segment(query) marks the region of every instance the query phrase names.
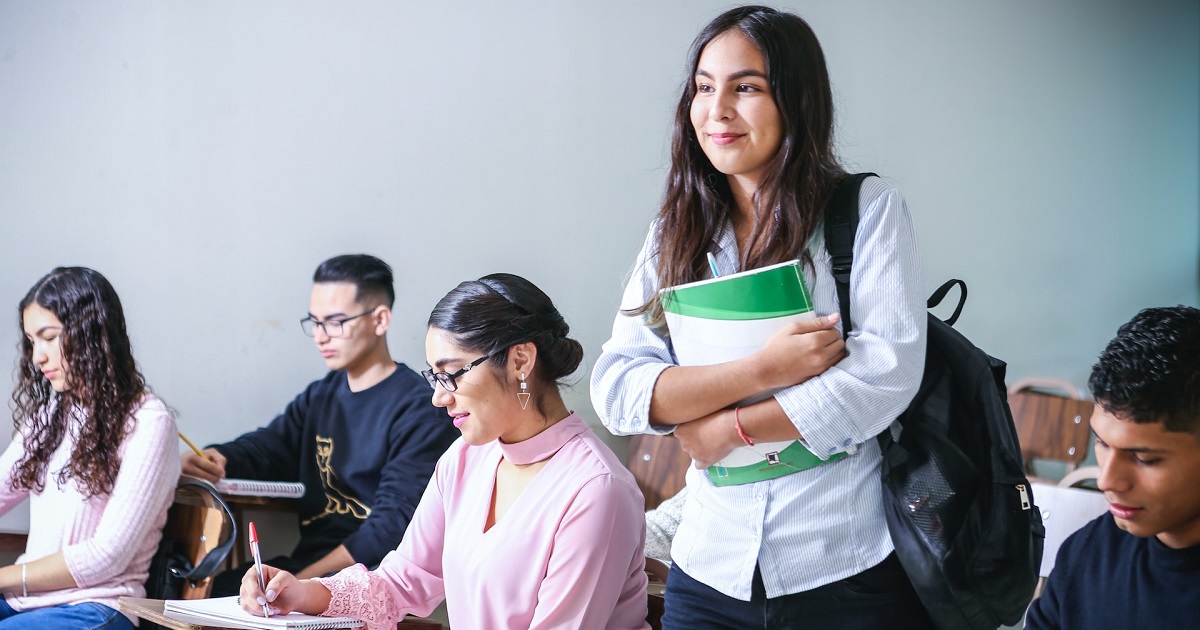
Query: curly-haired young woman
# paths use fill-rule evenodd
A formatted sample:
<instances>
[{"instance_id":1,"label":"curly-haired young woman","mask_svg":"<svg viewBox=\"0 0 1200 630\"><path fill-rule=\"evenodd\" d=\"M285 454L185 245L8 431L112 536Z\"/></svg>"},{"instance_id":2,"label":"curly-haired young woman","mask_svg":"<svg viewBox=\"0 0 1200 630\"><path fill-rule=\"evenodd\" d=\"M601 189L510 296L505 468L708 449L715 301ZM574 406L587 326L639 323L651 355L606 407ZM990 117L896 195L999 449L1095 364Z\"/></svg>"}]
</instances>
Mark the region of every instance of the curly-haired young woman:
<instances>
[{"instance_id":1,"label":"curly-haired young woman","mask_svg":"<svg viewBox=\"0 0 1200 630\"><path fill-rule=\"evenodd\" d=\"M0 567L0 628L133 628L133 619L117 611L118 596L144 597L144 585L180 472L175 421L163 402L150 393L133 358L120 300L109 282L98 272L82 267L57 268L38 281L19 304L18 321L22 331L17 385L13 394L15 435L0 459L0 514L28 498L30 502L30 531L25 553L13 565Z\"/></svg>"}]
</instances>

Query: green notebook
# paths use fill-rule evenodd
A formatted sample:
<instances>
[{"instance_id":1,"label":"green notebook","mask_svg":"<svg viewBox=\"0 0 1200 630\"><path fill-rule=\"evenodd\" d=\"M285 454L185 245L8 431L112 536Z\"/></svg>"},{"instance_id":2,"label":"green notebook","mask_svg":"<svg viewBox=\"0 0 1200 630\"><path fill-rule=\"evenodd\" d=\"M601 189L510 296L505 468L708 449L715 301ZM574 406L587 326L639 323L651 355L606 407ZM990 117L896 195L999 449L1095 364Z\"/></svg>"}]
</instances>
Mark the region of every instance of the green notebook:
<instances>
[{"instance_id":1,"label":"green notebook","mask_svg":"<svg viewBox=\"0 0 1200 630\"><path fill-rule=\"evenodd\" d=\"M680 365L710 365L740 359L760 349L769 337L789 323L815 318L811 297L801 272L800 261L795 260L762 268L663 289L660 295L674 353ZM843 452L821 461L798 441L782 441L739 447L707 471L710 479L717 486L737 485L779 477L844 457ZM773 389L737 403L743 406L762 400L773 394Z\"/></svg>"}]
</instances>

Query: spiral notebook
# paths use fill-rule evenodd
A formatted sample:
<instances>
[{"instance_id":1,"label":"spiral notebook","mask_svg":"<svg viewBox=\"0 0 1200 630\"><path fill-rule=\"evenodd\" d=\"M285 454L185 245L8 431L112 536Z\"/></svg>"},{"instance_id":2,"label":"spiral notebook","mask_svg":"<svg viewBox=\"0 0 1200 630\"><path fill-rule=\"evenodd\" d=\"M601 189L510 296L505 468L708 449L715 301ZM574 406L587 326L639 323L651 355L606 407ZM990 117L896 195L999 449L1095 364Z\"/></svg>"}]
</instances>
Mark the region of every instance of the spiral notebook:
<instances>
[{"instance_id":1,"label":"spiral notebook","mask_svg":"<svg viewBox=\"0 0 1200 630\"><path fill-rule=\"evenodd\" d=\"M226 478L217 481L214 485L219 493L230 495L295 498L301 498L305 492L305 484L297 482L263 481L244 479Z\"/></svg>"},{"instance_id":2,"label":"spiral notebook","mask_svg":"<svg viewBox=\"0 0 1200 630\"><path fill-rule=\"evenodd\" d=\"M788 324L815 318L812 299L804 279L799 259L787 262L663 289L660 294L673 352L680 365L711 365L739 359L761 349L769 338ZM779 477L844 457L844 453L834 454L824 461L813 454L798 440L775 441L737 447L707 471L710 481L717 486L739 485ZM739 407L751 404L774 394L772 390L739 402Z\"/></svg>"},{"instance_id":3,"label":"spiral notebook","mask_svg":"<svg viewBox=\"0 0 1200 630\"><path fill-rule=\"evenodd\" d=\"M238 603L238 597L230 596L210 599L188 600L166 600L164 604L164 614L169 617L192 623L197 623L219 627L268 630L283 629L313 630L363 627L365 622L356 618L344 617L322 617L293 613L273 616L268 619L260 615L253 615L243 610Z\"/></svg>"}]
</instances>

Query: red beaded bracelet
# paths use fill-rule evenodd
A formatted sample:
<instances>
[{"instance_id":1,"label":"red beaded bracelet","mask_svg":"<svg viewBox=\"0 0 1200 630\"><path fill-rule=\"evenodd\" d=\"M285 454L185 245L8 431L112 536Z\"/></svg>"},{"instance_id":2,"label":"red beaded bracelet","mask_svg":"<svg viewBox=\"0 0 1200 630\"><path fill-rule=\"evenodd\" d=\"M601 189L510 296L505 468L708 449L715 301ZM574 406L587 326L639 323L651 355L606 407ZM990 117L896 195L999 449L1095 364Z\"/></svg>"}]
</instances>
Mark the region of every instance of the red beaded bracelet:
<instances>
[{"instance_id":1,"label":"red beaded bracelet","mask_svg":"<svg viewBox=\"0 0 1200 630\"><path fill-rule=\"evenodd\" d=\"M740 407L735 407L735 426L739 436L747 446L754 446L754 441L745 433L741 424L739 415Z\"/></svg>"}]
</instances>

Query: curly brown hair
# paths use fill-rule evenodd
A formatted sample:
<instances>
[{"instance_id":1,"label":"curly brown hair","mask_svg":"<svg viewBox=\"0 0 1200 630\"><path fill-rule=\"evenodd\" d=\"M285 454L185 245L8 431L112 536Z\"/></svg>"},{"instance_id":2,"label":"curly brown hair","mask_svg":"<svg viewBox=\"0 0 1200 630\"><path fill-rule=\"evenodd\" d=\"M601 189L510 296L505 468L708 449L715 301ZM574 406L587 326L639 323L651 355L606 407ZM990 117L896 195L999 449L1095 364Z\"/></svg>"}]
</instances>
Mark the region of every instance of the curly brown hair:
<instances>
[{"instance_id":1,"label":"curly brown hair","mask_svg":"<svg viewBox=\"0 0 1200 630\"><path fill-rule=\"evenodd\" d=\"M111 493L121 464L119 448L131 429L131 416L147 392L145 382L133 358L121 302L112 286L99 272L83 267L58 267L38 281L18 305L18 325L22 327L26 309L35 304L49 311L63 324L60 345L66 380L64 391L56 394L32 358L33 341L23 334L19 346L18 382L13 394L15 429L23 436L24 456L14 466L9 484L14 490L41 491L45 488L50 459L69 430L76 439L69 465L53 473L59 486L74 478L85 497Z\"/></svg>"}]
</instances>

